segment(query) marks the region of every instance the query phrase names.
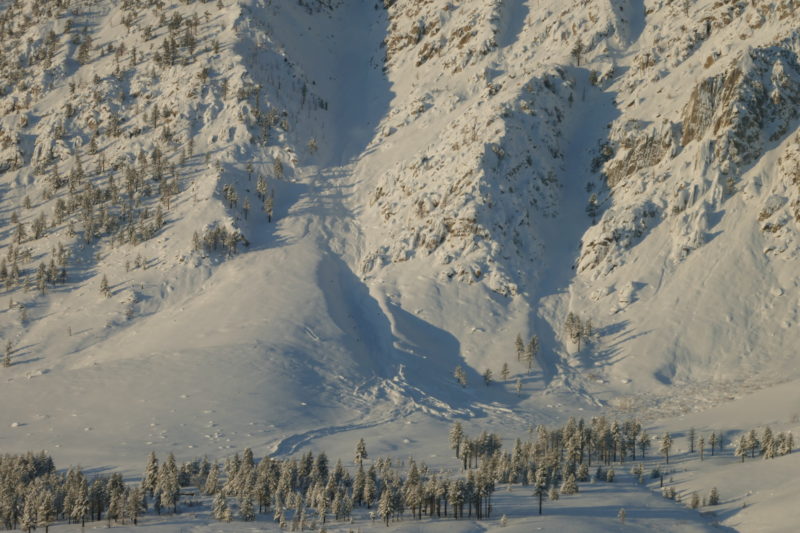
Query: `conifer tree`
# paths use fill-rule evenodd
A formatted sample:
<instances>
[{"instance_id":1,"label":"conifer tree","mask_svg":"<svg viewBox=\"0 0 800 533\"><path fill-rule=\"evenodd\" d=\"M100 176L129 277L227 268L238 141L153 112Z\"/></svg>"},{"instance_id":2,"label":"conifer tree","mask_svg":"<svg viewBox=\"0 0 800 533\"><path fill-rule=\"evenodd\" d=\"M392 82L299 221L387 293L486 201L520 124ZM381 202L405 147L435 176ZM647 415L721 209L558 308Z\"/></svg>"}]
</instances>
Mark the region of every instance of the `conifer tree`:
<instances>
[{"instance_id":1,"label":"conifer tree","mask_svg":"<svg viewBox=\"0 0 800 533\"><path fill-rule=\"evenodd\" d=\"M368 475L364 486L363 497L363 501L366 503L368 510L374 502L377 495L377 489L375 481L373 477Z\"/></svg>"},{"instance_id":2,"label":"conifer tree","mask_svg":"<svg viewBox=\"0 0 800 533\"><path fill-rule=\"evenodd\" d=\"M28 533L36 526L36 511L34 499L34 493L32 489L27 492L24 502L22 512L19 522L20 529Z\"/></svg>"},{"instance_id":3,"label":"conifer tree","mask_svg":"<svg viewBox=\"0 0 800 533\"><path fill-rule=\"evenodd\" d=\"M766 454L768 449L773 445L774 437L771 429L768 425L764 430L760 443L761 449L760 451L762 455Z\"/></svg>"},{"instance_id":4,"label":"conifer tree","mask_svg":"<svg viewBox=\"0 0 800 533\"><path fill-rule=\"evenodd\" d=\"M746 435L742 434L739 438L736 443L736 447L734 453L736 457L741 457L741 462L744 462L746 456L749 450L749 443Z\"/></svg>"},{"instance_id":5,"label":"conifer tree","mask_svg":"<svg viewBox=\"0 0 800 533\"><path fill-rule=\"evenodd\" d=\"M90 56L92 48L92 38L88 34L83 37L83 39L77 51L77 58L78 62L82 65L88 64L91 60Z\"/></svg>"},{"instance_id":6,"label":"conifer tree","mask_svg":"<svg viewBox=\"0 0 800 533\"><path fill-rule=\"evenodd\" d=\"M219 480L219 465L215 462L211 467L209 474L206 479L203 489L203 492L207 495L214 495L217 493Z\"/></svg>"},{"instance_id":7,"label":"conifer tree","mask_svg":"<svg viewBox=\"0 0 800 533\"><path fill-rule=\"evenodd\" d=\"M359 467L354 478L352 488L352 498L354 505L361 505L364 495L364 489L366 482L366 475L362 464L359 464Z\"/></svg>"},{"instance_id":8,"label":"conifer tree","mask_svg":"<svg viewBox=\"0 0 800 533\"><path fill-rule=\"evenodd\" d=\"M151 451L149 455L145 471L142 478L142 487L152 496L157 484L159 466L158 465L158 460L154 451Z\"/></svg>"},{"instance_id":9,"label":"conifer tree","mask_svg":"<svg viewBox=\"0 0 800 533\"><path fill-rule=\"evenodd\" d=\"M378 505L378 515L385 523L388 528L390 518L393 513L393 506L391 490L389 487L384 487Z\"/></svg>"},{"instance_id":10,"label":"conifer tree","mask_svg":"<svg viewBox=\"0 0 800 533\"><path fill-rule=\"evenodd\" d=\"M533 335L530 340L525 349L523 357L528 370L530 372L532 368L533 363L539 350L539 340L537 335Z\"/></svg>"},{"instance_id":11,"label":"conifer tree","mask_svg":"<svg viewBox=\"0 0 800 533\"><path fill-rule=\"evenodd\" d=\"M212 508L212 514L215 519L221 521L225 521L227 516L228 508L227 499L222 491L217 491L214 497Z\"/></svg>"},{"instance_id":12,"label":"conifer tree","mask_svg":"<svg viewBox=\"0 0 800 533\"><path fill-rule=\"evenodd\" d=\"M748 437L748 446L751 453L751 457L755 458L756 451L760 450L760 443L757 436L755 429L754 429L749 432Z\"/></svg>"},{"instance_id":13,"label":"conifer tree","mask_svg":"<svg viewBox=\"0 0 800 533\"><path fill-rule=\"evenodd\" d=\"M240 509L239 513L243 521L251 521L255 520L255 515L253 507L252 497L249 493L240 500Z\"/></svg>"},{"instance_id":14,"label":"conifer tree","mask_svg":"<svg viewBox=\"0 0 800 533\"><path fill-rule=\"evenodd\" d=\"M763 455L764 459L774 459L777 453L777 444L775 439L770 439L767 444L763 448Z\"/></svg>"},{"instance_id":15,"label":"conifer tree","mask_svg":"<svg viewBox=\"0 0 800 533\"><path fill-rule=\"evenodd\" d=\"M81 478L80 484L72 510L70 517L76 523L80 521L82 529L85 524L85 520L89 513L90 508L88 484L85 478Z\"/></svg>"},{"instance_id":16,"label":"conifer tree","mask_svg":"<svg viewBox=\"0 0 800 533\"><path fill-rule=\"evenodd\" d=\"M567 495L572 495L578 492L578 488L574 474L570 473L565 479L561 487L561 493Z\"/></svg>"},{"instance_id":17,"label":"conifer tree","mask_svg":"<svg viewBox=\"0 0 800 533\"><path fill-rule=\"evenodd\" d=\"M53 493L46 489L39 497L39 503L37 511L37 519L36 526L45 529L45 533L48 533L50 524L52 523L54 508Z\"/></svg>"},{"instance_id":18,"label":"conifer tree","mask_svg":"<svg viewBox=\"0 0 800 533\"><path fill-rule=\"evenodd\" d=\"M268 222L272 222L273 213L274 205L274 196L272 190L264 199L263 209L266 214L268 218Z\"/></svg>"},{"instance_id":19,"label":"conifer tree","mask_svg":"<svg viewBox=\"0 0 800 533\"><path fill-rule=\"evenodd\" d=\"M539 515L542 515L542 503L548 485L547 472L544 465L542 463L536 470L534 485L534 493L538 498L538 509Z\"/></svg>"},{"instance_id":20,"label":"conifer tree","mask_svg":"<svg viewBox=\"0 0 800 533\"><path fill-rule=\"evenodd\" d=\"M134 525L138 525L138 518L145 509L143 508L144 492L142 488L137 486L128 492L125 504L125 515L132 521Z\"/></svg>"},{"instance_id":21,"label":"conifer tree","mask_svg":"<svg viewBox=\"0 0 800 533\"><path fill-rule=\"evenodd\" d=\"M179 494L178 471L174 456L171 452L166 461L162 464L158 474L157 483L157 489L161 496L161 505L172 508L173 513L177 512L177 506Z\"/></svg>"},{"instance_id":22,"label":"conifer tree","mask_svg":"<svg viewBox=\"0 0 800 533\"><path fill-rule=\"evenodd\" d=\"M456 458L460 458L460 454L461 446L464 440L465 436L462 426L460 422L455 422L451 428L449 434L450 448L454 450L456 454Z\"/></svg>"},{"instance_id":23,"label":"conifer tree","mask_svg":"<svg viewBox=\"0 0 800 533\"><path fill-rule=\"evenodd\" d=\"M109 285L109 283L105 274L104 274L101 280L100 287L100 291L103 296L107 298L111 298L111 291Z\"/></svg>"},{"instance_id":24,"label":"conifer tree","mask_svg":"<svg viewBox=\"0 0 800 533\"><path fill-rule=\"evenodd\" d=\"M461 365L457 365L454 370L454 374L453 375L456 380L462 387L462 388L466 387L467 383L467 379L465 371Z\"/></svg>"},{"instance_id":25,"label":"conifer tree","mask_svg":"<svg viewBox=\"0 0 800 533\"><path fill-rule=\"evenodd\" d=\"M672 440L669 432L666 432L663 437L661 443L659 450L660 453L665 456L666 464L669 464L669 457L672 445Z\"/></svg>"},{"instance_id":26,"label":"conifer tree","mask_svg":"<svg viewBox=\"0 0 800 533\"><path fill-rule=\"evenodd\" d=\"M368 455L364 439L360 438L358 443L357 443L355 455L355 462L361 467L363 464L363 460L367 458Z\"/></svg>"},{"instance_id":27,"label":"conifer tree","mask_svg":"<svg viewBox=\"0 0 800 533\"><path fill-rule=\"evenodd\" d=\"M639 435L637 439L638 444L640 449L642 460L646 459L646 452L650 445L650 436L643 430Z\"/></svg>"},{"instance_id":28,"label":"conifer tree","mask_svg":"<svg viewBox=\"0 0 800 533\"><path fill-rule=\"evenodd\" d=\"M578 468L577 480L584 482L589 481L590 477L588 467L586 463L581 463Z\"/></svg>"}]
</instances>

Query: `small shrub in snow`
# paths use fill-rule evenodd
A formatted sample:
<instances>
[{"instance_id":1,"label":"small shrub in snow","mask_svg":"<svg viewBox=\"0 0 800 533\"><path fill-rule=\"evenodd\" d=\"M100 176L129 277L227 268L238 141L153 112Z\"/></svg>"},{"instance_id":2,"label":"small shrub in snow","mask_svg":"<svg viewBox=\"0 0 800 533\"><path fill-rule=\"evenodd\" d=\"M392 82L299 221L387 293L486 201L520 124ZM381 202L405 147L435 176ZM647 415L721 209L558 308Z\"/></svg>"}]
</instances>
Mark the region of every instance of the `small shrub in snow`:
<instances>
[{"instance_id":1,"label":"small shrub in snow","mask_svg":"<svg viewBox=\"0 0 800 533\"><path fill-rule=\"evenodd\" d=\"M707 501L708 506L719 505L720 501L718 491L716 487L713 487L709 493Z\"/></svg>"}]
</instances>

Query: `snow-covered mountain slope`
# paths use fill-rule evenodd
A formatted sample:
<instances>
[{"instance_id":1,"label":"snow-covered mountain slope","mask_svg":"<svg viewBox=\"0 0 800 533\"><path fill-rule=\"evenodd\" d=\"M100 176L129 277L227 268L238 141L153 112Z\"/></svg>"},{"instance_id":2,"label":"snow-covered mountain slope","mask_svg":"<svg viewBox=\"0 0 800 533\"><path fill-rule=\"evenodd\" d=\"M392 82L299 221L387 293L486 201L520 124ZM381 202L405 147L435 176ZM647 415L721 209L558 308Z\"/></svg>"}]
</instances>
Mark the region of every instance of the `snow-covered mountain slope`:
<instances>
[{"instance_id":1,"label":"snow-covered mountain slope","mask_svg":"<svg viewBox=\"0 0 800 533\"><path fill-rule=\"evenodd\" d=\"M22 0L2 3L0 71L0 174L4 307L0 329L9 356L0 426L16 423L9 444L63 449L69 460L137 461L147 447L187 447L210 454L241 445L284 454L332 433L397 424L417 414L439 419L490 416L512 425L551 420L593 406L679 410L724 399L742 383L751 388L799 378L792 349L798 337L797 235L800 77L796 8L793 2L524 1L459 2L409 0L157 2L140 0L79 2ZM537 335L541 346L532 373L517 358L513 340ZM83 451L87 435L115 446L113 452ZM505 362L511 375L486 388L481 377L488 368L498 381ZM463 388L452 378L455 367L463 366L469 386ZM571 312L584 327L564 327Z\"/></svg>"},{"instance_id":2,"label":"snow-covered mountain slope","mask_svg":"<svg viewBox=\"0 0 800 533\"><path fill-rule=\"evenodd\" d=\"M454 6L446 2L395 2L388 8L387 72L396 96L379 135L382 141L362 159L379 161L389 169L364 181L374 189L363 218L383 231L370 231L361 265L367 277L388 284L424 266L439 286L482 285L530 307L501 333L503 349L486 358L466 357L476 367L499 365L511 350L512 330L539 334L543 348L540 360L545 382L561 375L574 390L584 390L607 400L654 392L663 396L672 384L703 383L702 393L747 378L763 383L797 376L790 347L795 336L796 283L791 260L795 252L794 187L798 118L797 16L793 4L704 2L682 3L596 2L537 4L507 1ZM564 332L569 311L594 327L586 340ZM423 291L405 288L400 297L410 302ZM459 315L458 307L449 307L445 315Z\"/></svg>"}]
</instances>

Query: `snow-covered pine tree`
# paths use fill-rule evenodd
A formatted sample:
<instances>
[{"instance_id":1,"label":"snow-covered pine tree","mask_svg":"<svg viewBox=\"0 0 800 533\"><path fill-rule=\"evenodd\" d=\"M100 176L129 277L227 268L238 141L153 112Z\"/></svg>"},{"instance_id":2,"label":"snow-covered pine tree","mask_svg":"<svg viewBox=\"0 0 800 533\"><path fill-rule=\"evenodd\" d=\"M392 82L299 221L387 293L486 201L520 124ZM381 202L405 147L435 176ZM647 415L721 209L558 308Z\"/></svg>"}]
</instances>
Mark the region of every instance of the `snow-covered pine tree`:
<instances>
[{"instance_id":1,"label":"snow-covered pine tree","mask_svg":"<svg viewBox=\"0 0 800 533\"><path fill-rule=\"evenodd\" d=\"M779 433L777 441L778 441L777 452L780 455L785 455L790 454L793 446L793 438L791 432L785 433Z\"/></svg>"},{"instance_id":2,"label":"snow-covered pine tree","mask_svg":"<svg viewBox=\"0 0 800 533\"><path fill-rule=\"evenodd\" d=\"M52 492L48 489L45 489L39 496L38 506L36 514L37 516L36 527L45 529L45 533L49 533L49 527L52 522L54 511L54 500Z\"/></svg>"},{"instance_id":3,"label":"snow-covered pine tree","mask_svg":"<svg viewBox=\"0 0 800 533\"><path fill-rule=\"evenodd\" d=\"M137 525L139 516L146 510L143 506L145 500L144 491L140 486L137 486L128 491L125 506L125 514L128 519L132 521L134 525Z\"/></svg>"},{"instance_id":4,"label":"snow-covered pine tree","mask_svg":"<svg viewBox=\"0 0 800 533\"><path fill-rule=\"evenodd\" d=\"M123 496L124 492L124 484L121 475L116 472L112 477L108 479L106 492L108 495L108 502L107 517L109 525L112 519L118 521L122 518L124 509L124 500Z\"/></svg>"},{"instance_id":5,"label":"snow-covered pine tree","mask_svg":"<svg viewBox=\"0 0 800 533\"><path fill-rule=\"evenodd\" d=\"M565 331L569 339L573 342L579 344L578 351L580 351L580 340L583 328L580 318L574 312L569 312L566 318L564 328L565 326Z\"/></svg>"},{"instance_id":6,"label":"snow-covered pine tree","mask_svg":"<svg viewBox=\"0 0 800 533\"><path fill-rule=\"evenodd\" d=\"M449 438L450 448L454 450L456 454L456 458L460 458L460 453L462 442L464 441L465 435L462 426L460 422L456 421L450 429L449 434Z\"/></svg>"},{"instance_id":7,"label":"snow-covered pine tree","mask_svg":"<svg viewBox=\"0 0 800 533\"><path fill-rule=\"evenodd\" d=\"M770 427L766 426L762 434L761 442L760 443L761 447L760 451L762 455L766 455L767 451L772 446L774 452L774 439L772 431Z\"/></svg>"},{"instance_id":8,"label":"snow-covered pine tree","mask_svg":"<svg viewBox=\"0 0 800 533\"><path fill-rule=\"evenodd\" d=\"M153 501L153 508L159 516L162 509L162 497L160 488L157 486L154 492L152 497Z\"/></svg>"},{"instance_id":9,"label":"snow-covered pine tree","mask_svg":"<svg viewBox=\"0 0 800 533\"><path fill-rule=\"evenodd\" d=\"M82 478L78 489L70 517L75 523L80 522L82 528L84 527L86 518L89 514L90 509L88 484L86 479Z\"/></svg>"},{"instance_id":10,"label":"snow-covered pine tree","mask_svg":"<svg viewBox=\"0 0 800 533\"><path fill-rule=\"evenodd\" d=\"M255 520L255 513L253 507L253 502L251 494L246 494L239 500L239 515L243 521L251 521Z\"/></svg>"},{"instance_id":11,"label":"snow-covered pine tree","mask_svg":"<svg viewBox=\"0 0 800 533\"><path fill-rule=\"evenodd\" d=\"M578 492L578 487L576 482L575 475L570 473L565 479L561 487L561 493L565 495L572 495Z\"/></svg>"},{"instance_id":12,"label":"snow-covered pine tree","mask_svg":"<svg viewBox=\"0 0 800 533\"><path fill-rule=\"evenodd\" d=\"M760 450L760 443L756 433L755 429L752 429L748 434L748 447L751 453L751 457L755 458L756 452Z\"/></svg>"},{"instance_id":13,"label":"snow-covered pine tree","mask_svg":"<svg viewBox=\"0 0 800 533\"><path fill-rule=\"evenodd\" d=\"M586 463L581 463L578 468L577 473L577 480L583 482L589 481L590 477L588 466Z\"/></svg>"},{"instance_id":14,"label":"snow-covered pine tree","mask_svg":"<svg viewBox=\"0 0 800 533\"><path fill-rule=\"evenodd\" d=\"M533 363L539 351L540 346L539 344L539 340L537 335L533 335L528 343L525 348L523 358L529 372L531 371Z\"/></svg>"},{"instance_id":15,"label":"snow-covered pine tree","mask_svg":"<svg viewBox=\"0 0 800 533\"><path fill-rule=\"evenodd\" d=\"M273 213L274 207L274 195L271 190L269 196L268 194L264 200L263 209L266 214L267 214L268 222L272 222Z\"/></svg>"},{"instance_id":16,"label":"snow-covered pine tree","mask_svg":"<svg viewBox=\"0 0 800 533\"><path fill-rule=\"evenodd\" d=\"M177 505L179 497L178 469L176 464L174 455L170 453L166 461L162 464L158 474L157 484L157 488L161 495L161 504L166 507L172 507L172 513L177 512Z\"/></svg>"},{"instance_id":17,"label":"snow-covered pine tree","mask_svg":"<svg viewBox=\"0 0 800 533\"><path fill-rule=\"evenodd\" d=\"M203 489L204 494L209 495L215 495L218 489L219 479L219 467L218 463L214 462L206 479Z\"/></svg>"},{"instance_id":18,"label":"snow-covered pine tree","mask_svg":"<svg viewBox=\"0 0 800 533\"><path fill-rule=\"evenodd\" d=\"M111 291L110 289L108 280L105 274L104 274L101 280L100 287L100 292L104 297L109 298L111 297Z\"/></svg>"},{"instance_id":19,"label":"snow-covered pine tree","mask_svg":"<svg viewBox=\"0 0 800 533\"><path fill-rule=\"evenodd\" d=\"M493 380L493 374L490 368L488 368L484 371L483 375L483 379L486 386L492 385L491 384Z\"/></svg>"},{"instance_id":20,"label":"snow-covered pine tree","mask_svg":"<svg viewBox=\"0 0 800 533\"><path fill-rule=\"evenodd\" d=\"M375 481L373 477L368 475L364 486L363 497L363 501L366 503L368 510L374 502L377 495L377 489Z\"/></svg>"},{"instance_id":21,"label":"snow-covered pine tree","mask_svg":"<svg viewBox=\"0 0 800 533\"><path fill-rule=\"evenodd\" d=\"M659 450L660 453L665 456L666 464L669 464L669 457L671 450L672 444L672 440L669 432L666 432L663 437L661 443Z\"/></svg>"},{"instance_id":22,"label":"snow-covered pine tree","mask_svg":"<svg viewBox=\"0 0 800 533\"><path fill-rule=\"evenodd\" d=\"M547 471L544 464L540 464L536 471L534 483L534 493L538 498L538 509L539 515L542 515L542 505L548 484L548 480Z\"/></svg>"},{"instance_id":23,"label":"snow-covered pine tree","mask_svg":"<svg viewBox=\"0 0 800 533\"><path fill-rule=\"evenodd\" d=\"M356 446L356 449L354 462L360 466L364 465L363 464L363 460L367 458L368 455L364 439L360 438Z\"/></svg>"},{"instance_id":24,"label":"snow-covered pine tree","mask_svg":"<svg viewBox=\"0 0 800 533\"><path fill-rule=\"evenodd\" d=\"M504 362L501 371L501 376L504 381L508 380L510 376L510 372L509 367L507 362Z\"/></svg>"},{"instance_id":25,"label":"snow-covered pine tree","mask_svg":"<svg viewBox=\"0 0 800 533\"><path fill-rule=\"evenodd\" d=\"M223 521L226 519L226 513L228 510L228 506L227 499L222 491L217 491L214 497L212 505L212 515L216 520Z\"/></svg>"},{"instance_id":26,"label":"snow-covered pine tree","mask_svg":"<svg viewBox=\"0 0 800 533\"><path fill-rule=\"evenodd\" d=\"M778 452L778 444L774 438L770 438L766 444L763 449L763 455L764 459L774 459Z\"/></svg>"},{"instance_id":27,"label":"snow-covered pine tree","mask_svg":"<svg viewBox=\"0 0 800 533\"><path fill-rule=\"evenodd\" d=\"M517 334L515 341L515 346L518 362L522 362L523 356L525 350L525 346L522 338L520 334Z\"/></svg>"},{"instance_id":28,"label":"snow-covered pine tree","mask_svg":"<svg viewBox=\"0 0 800 533\"><path fill-rule=\"evenodd\" d=\"M639 446L642 460L646 459L646 450L651 446L650 437L644 430L637 436L637 442Z\"/></svg>"},{"instance_id":29,"label":"snow-covered pine tree","mask_svg":"<svg viewBox=\"0 0 800 533\"><path fill-rule=\"evenodd\" d=\"M316 507L317 509L318 520L324 525L326 522L327 516L330 506L327 491L324 491L318 499Z\"/></svg>"},{"instance_id":30,"label":"snow-covered pine tree","mask_svg":"<svg viewBox=\"0 0 800 533\"><path fill-rule=\"evenodd\" d=\"M467 383L467 379L465 371L461 365L457 365L454 370L453 376L456 380L462 387L466 387Z\"/></svg>"},{"instance_id":31,"label":"snow-covered pine tree","mask_svg":"<svg viewBox=\"0 0 800 533\"><path fill-rule=\"evenodd\" d=\"M36 495L32 487L27 491L22 508L22 513L19 519L19 525L20 529L28 533L36 526L36 504L35 500Z\"/></svg>"},{"instance_id":32,"label":"snow-covered pine tree","mask_svg":"<svg viewBox=\"0 0 800 533\"><path fill-rule=\"evenodd\" d=\"M691 495L690 499L689 506L691 509L697 509L700 505L700 499L697 493L693 492Z\"/></svg>"},{"instance_id":33,"label":"snow-covered pine tree","mask_svg":"<svg viewBox=\"0 0 800 533\"><path fill-rule=\"evenodd\" d=\"M92 43L93 44L92 38L89 34L85 34L82 39L80 46L78 47L76 60L82 65L87 65L91 60Z\"/></svg>"},{"instance_id":34,"label":"snow-covered pine tree","mask_svg":"<svg viewBox=\"0 0 800 533\"><path fill-rule=\"evenodd\" d=\"M148 461L142 479L142 487L152 496L156 486L158 475L159 466L158 465L158 460L154 451L151 451L148 457Z\"/></svg>"},{"instance_id":35,"label":"snow-covered pine tree","mask_svg":"<svg viewBox=\"0 0 800 533\"><path fill-rule=\"evenodd\" d=\"M714 505L718 505L720 502L719 494L717 488L713 486L708 495L707 504L710 506Z\"/></svg>"}]
</instances>

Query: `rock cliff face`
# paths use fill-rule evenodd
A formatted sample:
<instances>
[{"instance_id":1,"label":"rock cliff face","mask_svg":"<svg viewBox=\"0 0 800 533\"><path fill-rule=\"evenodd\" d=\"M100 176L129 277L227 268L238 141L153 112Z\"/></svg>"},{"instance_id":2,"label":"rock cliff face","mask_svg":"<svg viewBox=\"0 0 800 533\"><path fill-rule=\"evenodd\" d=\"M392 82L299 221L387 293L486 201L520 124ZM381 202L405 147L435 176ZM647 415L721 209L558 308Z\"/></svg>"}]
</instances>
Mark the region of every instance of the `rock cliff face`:
<instances>
[{"instance_id":1,"label":"rock cliff face","mask_svg":"<svg viewBox=\"0 0 800 533\"><path fill-rule=\"evenodd\" d=\"M737 169L752 163L762 154L765 143L778 141L785 137L798 118L798 105L800 101L800 66L797 62L797 41L793 39L773 46L748 50L722 73L704 80L696 85L684 110L682 120L683 130L681 145L708 137L714 141L714 156L722 171L737 173Z\"/></svg>"}]
</instances>

